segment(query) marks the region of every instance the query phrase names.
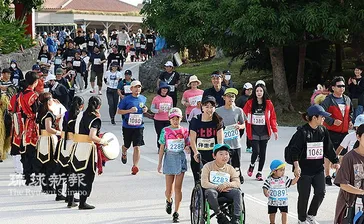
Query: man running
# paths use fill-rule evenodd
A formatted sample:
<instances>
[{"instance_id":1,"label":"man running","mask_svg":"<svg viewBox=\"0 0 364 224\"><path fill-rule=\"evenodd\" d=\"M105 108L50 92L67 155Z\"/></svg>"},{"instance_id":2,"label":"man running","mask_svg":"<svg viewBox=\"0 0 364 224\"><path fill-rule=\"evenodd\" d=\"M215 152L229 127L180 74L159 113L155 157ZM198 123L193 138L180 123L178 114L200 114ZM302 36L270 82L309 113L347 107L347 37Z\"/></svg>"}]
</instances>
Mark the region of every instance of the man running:
<instances>
[{"instance_id":1,"label":"man running","mask_svg":"<svg viewBox=\"0 0 364 224\"><path fill-rule=\"evenodd\" d=\"M134 148L133 157L133 165L131 170L133 175L137 174L139 170L138 165L140 158L140 146L144 146L143 133L144 128L143 117L143 113L147 113L148 109L145 104L146 104L146 97L140 94L142 86L140 82L136 80L131 83L130 87L132 94L126 96L119 104L118 114L124 115L122 117L123 123L122 128L124 143L122 147L122 155L121 160L123 164L127 164L127 151L133 142L133 150Z\"/></svg>"}]
</instances>

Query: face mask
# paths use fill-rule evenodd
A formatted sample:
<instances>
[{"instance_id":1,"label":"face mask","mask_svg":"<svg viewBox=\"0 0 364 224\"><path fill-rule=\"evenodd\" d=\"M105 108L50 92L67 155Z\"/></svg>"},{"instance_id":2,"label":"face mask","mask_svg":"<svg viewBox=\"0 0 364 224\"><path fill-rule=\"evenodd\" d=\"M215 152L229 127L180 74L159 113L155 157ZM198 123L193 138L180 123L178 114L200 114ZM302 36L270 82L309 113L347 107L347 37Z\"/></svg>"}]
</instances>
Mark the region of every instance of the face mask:
<instances>
[{"instance_id":1,"label":"face mask","mask_svg":"<svg viewBox=\"0 0 364 224\"><path fill-rule=\"evenodd\" d=\"M225 79L229 81L231 79L231 75L225 75Z\"/></svg>"},{"instance_id":2,"label":"face mask","mask_svg":"<svg viewBox=\"0 0 364 224\"><path fill-rule=\"evenodd\" d=\"M11 64L12 69L13 68L16 68L16 64Z\"/></svg>"}]
</instances>

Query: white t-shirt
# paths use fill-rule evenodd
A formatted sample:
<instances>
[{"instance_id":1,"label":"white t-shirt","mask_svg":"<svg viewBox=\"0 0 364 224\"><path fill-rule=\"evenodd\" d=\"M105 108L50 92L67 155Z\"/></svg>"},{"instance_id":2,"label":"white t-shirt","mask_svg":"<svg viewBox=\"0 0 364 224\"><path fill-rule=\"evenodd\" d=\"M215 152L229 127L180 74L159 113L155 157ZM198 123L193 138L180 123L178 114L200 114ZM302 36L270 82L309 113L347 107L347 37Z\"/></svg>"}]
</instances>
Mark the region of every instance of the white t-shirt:
<instances>
[{"instance_id":1,"label":"white t-shirt","mask_svg":"<svg viewBox=\"0 0 364 224\"><path fill-rule=\"evenodd\" d=\"M105 77L107 81L107 87L113 89L117 89L118 84L118 80L122 78L122 74L121 73L117 71L118 72L112 73L111 71L107 71L105 74Z\"/></svg>"},{"instance_id":2,"label":"white t-shirt","mask_svg":"<svg viewBox=\"0 0 364 224\"><path fill-rule=\"evenodd\" d=\"M346 147L348 150L348 152L352 150L357 140L356 136L356 132L354 132L356 131L352 132L348 134L347 134L343 140L340 145L341 146L345 149Z\"/></svg>"}]
</instances>

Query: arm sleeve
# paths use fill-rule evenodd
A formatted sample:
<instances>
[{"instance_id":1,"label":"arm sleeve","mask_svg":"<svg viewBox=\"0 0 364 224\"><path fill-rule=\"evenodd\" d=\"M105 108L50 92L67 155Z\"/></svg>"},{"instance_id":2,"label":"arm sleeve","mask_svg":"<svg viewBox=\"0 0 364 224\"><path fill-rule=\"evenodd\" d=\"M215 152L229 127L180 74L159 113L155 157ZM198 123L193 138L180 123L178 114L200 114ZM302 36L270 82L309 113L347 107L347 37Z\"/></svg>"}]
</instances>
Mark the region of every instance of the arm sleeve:
<instances>
[{"instance_id":1,"label":"arm sleeve","mask_svg":"<svg viewBox=\"0 0 364 224\"><path fill-rule=\"evenodd\" d=\"M197 122L198 122L197 118L192 118L189 129L195 131L197 134Z\"/></svg>"},{"instance_id":2,"label":"arm sleeve","mask_svg":"<svg viewBox=\"0 0 364 224\"><path fill-rule=\"evenodd\" d=\"M327 113L328 111L329 113L328 109L329 109L331 99L328 98L330 97L326 97L324 101L321 104L321 105ZM334 122L334 119L331 117L326 117L324 121L324 122L330 126L332 126Z\"/></svg>"},{"instance_id":3,"label":"arm sleeve","mask_svg":"<svg viewBox=\"0 0 364 224\"><path fill-rule=\"evenodd\" d=\"M101 120L98 118L94 120L90 125L91 128L95 128L99 130L101 127Z\"/></svg>"},{"instance_id":4,"label":"arm sleeve","mask_svg":"<svg viewBox=\"0 0 364 224\"><path fill-rule=\"evenodd\" d=\"M324 142L324 156L330 160L333 164L335 164L339 162L339 160L337 156L331 140L329 133L325 127L324 130L325 137ZM318 128L323 128L319 126Z\"/></svg>"},{"instance_id":5,"label":"arm sleeve","mask_svg":"<svg viewBox=\"0 0 364 224\"><path fill-rule=\"evenodd\" d=\"M125 99L123 100L121 100L119 104L118 109L123 110L127 109L126 108L126 106Z\"/></svg>"},{"instance_id":6,"label":"arm sleeve","mask_svg":"<svg viewBox=\"0 0 364 224\"><path fill-rule=\"evenodd\" d=\"M164 144L165 145L166 144L165 133L165 128L163 128L161 132L159 140L159 144Z\"/></svg>"},{"instance_id":7,"label":"arm sleeve","mask_svg":"<svg viewBox=\"0 0 364 224\"><path fill-rule=\"evenodd\" d=\"M271 128L272 129L274 133L278 132L277 125L276 113L275 112L274 106L275 105L271 104L272 108L271 112L271 116L270 120Z\"/></svg>"},{"instance_id":8,"label":"arm sleeve","mask_svg":"<svg viewBox=\"0 0 364 224\"><path fill-rule=\"evenodd\" d=\"M295 161L299 161L303 150L304 150L306 146L305 145L306 139L305 141L306 136L304 135L304 131L300 129L301 130L297 130L295 134L293 135L291 141L290 139L291 146L290 144L291 150L292 160Z\"/></svg>"},{"instance_id":9,"label":"arm sleeve","mask_svg":"<svg viewBox=\"0 0 364 224\"><path fill-rule=\"evenodd\" d=\"M240 113L239 114L238 119L240 124L244 124L246 119L245 120L245 116L243 110L239 108Z\"/></svg>"},{"instance_id":10,"label":"arm sleeve","mask_svg":"<svg viewBox=\"0 0 364 224\"><path fill-rule=\"evenodd\" d=\"M342 161L340 169L338 170L334 182L336 185L345 184L350 184L352 183L351 180L352 175L354 174L353 165L351 161L348 156L344 156Z\"/></svg>"},{"instance_id":11,"label":"arm sleeve","mask_svg":"<svg viewBox=\"0 0 364 224\"><path fill-rule=\"evenodd\" d=\"M152 101L151 108L150 109L152 113L157 114L155 113L159 113L159 111L156 107L156 106Z\"/></svg>"},{"instance_id":12,"label":"arm sleeve","mask_svg":"<svg viewBox=\"0 0 364 224\"><path fill-rule=\"evenodd\" d=\"M345 137L340 144L340 146L344 148L344 149L348 147L349 145L349 141L350 143L349 139L349 135L346 135Z\"/></svg>"},{"instance_id":13,"label":"arm sleeve","mask_svg":"<svg viewBox=\"0 0 364 224\"><path fill-rule=\"evenodd\" d=\"M269 180L271 178L267 178L264 182L263 187L261 188L268 190L270 189L270 185Z\"/></svg>"},{"instance_id":14,"label":"arm sleeve","mask_svg":"<svg viewBox=\"0 0 364 224\"><path fill-rule=\"evenodd\" d=\"M228 187L235 188L240 188L240 184L241 185L238 171L237 171L231 166L229 166L230 182L228 185Z\"/></svg>"},{"instance_id":15,"label":"arm sleeve","mask_svg":"<svg viewBox=\"0 0 364 224\"><path fill-rule=\"evenodd\" d=\"M287 176L285 176L285 180L286 178L285 183L286 188L289 188L291 186L292 180L292 179Z\"/></svg>"}]
</instances>

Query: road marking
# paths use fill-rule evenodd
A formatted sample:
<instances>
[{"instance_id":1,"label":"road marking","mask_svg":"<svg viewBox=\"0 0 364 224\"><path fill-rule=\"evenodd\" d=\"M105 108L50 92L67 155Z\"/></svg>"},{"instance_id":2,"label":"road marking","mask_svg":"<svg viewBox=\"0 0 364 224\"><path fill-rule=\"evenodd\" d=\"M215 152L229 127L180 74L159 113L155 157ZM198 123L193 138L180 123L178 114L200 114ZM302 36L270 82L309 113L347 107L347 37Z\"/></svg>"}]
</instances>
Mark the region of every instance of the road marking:
<instances>
[{"instance_id":1,"label":"road marking","mask_svg":"<svg viewBox=\"0 0 364 224\"><path fill-rule=\"evenodd\" d=\"M244 192L244 195L246 199L254 203L259 204L266 207L267 206L267 202L259 199L255 197ZM158 161L156 160L143 155L140 155L141 158L152 163L156 165L158 165ZM298 214L294 212L289 212L287 215L292 218L297 219L298 219ZM185 175L188 176L193 177L193 176L192 172L186 172ZM128 150L128 154L133 154L133 152Z\"/></svg>"}]
</instances>

